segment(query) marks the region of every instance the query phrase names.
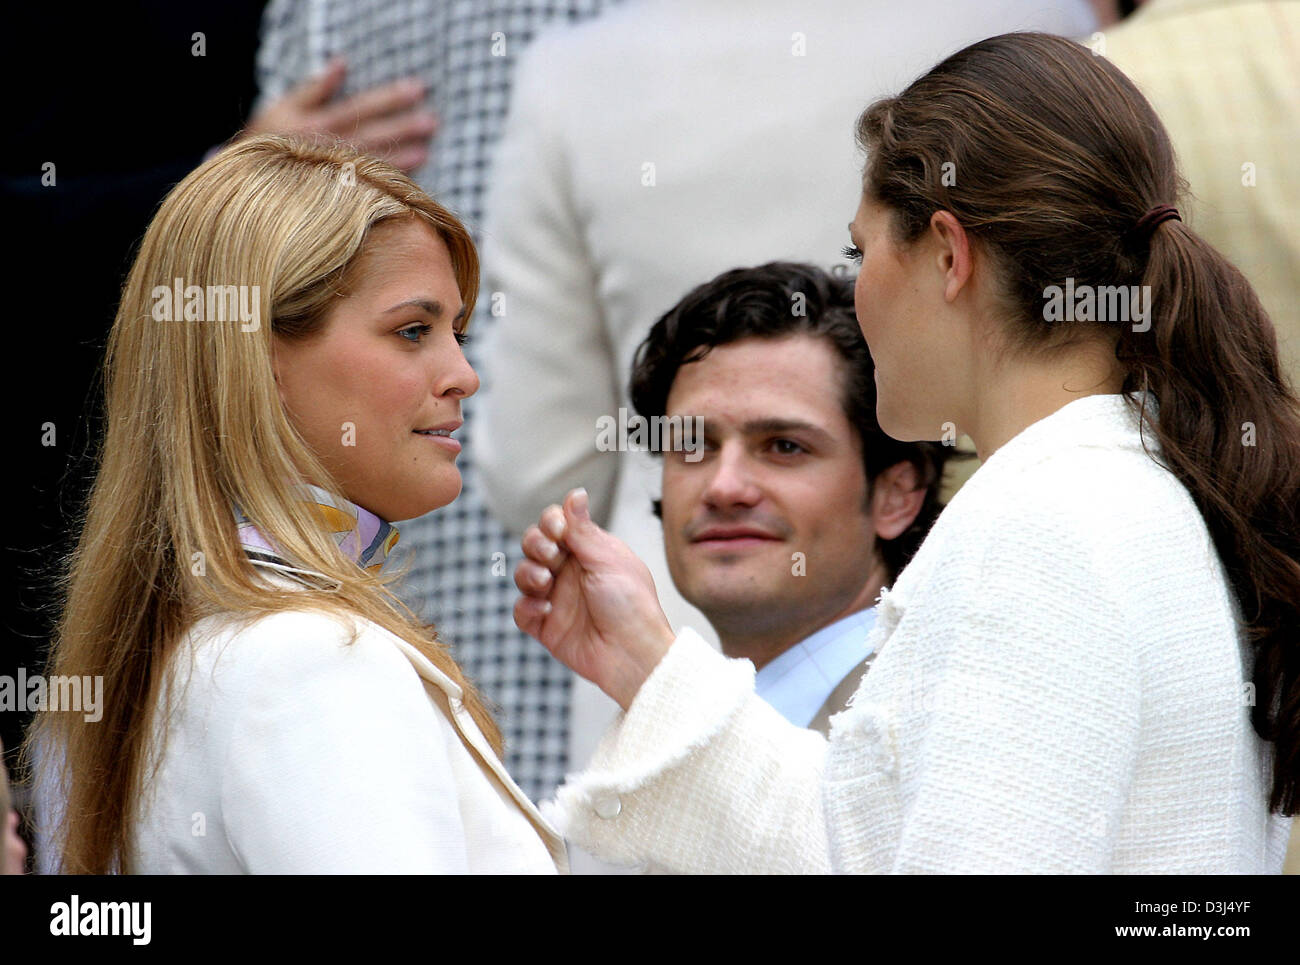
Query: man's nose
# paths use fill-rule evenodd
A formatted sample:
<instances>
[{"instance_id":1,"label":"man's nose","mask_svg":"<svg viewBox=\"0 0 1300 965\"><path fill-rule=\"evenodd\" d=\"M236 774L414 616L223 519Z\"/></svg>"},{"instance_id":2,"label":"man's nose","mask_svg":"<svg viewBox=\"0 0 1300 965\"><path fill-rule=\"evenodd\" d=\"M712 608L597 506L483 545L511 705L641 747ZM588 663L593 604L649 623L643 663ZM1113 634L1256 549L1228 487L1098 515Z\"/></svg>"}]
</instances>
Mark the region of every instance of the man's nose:
<instances>
[{"instance_id":1,"label":"man's nose","mask_svg":"<svg viewBox=\"0 0 1300 965\"><path fill-rule=\"evenodd\" d=\"M762 497L748 457L739 443L724 443L713 461L712 473L704 494L705 501L711 506L718 508L755 505Z\"/></svg>"}]
</instances>

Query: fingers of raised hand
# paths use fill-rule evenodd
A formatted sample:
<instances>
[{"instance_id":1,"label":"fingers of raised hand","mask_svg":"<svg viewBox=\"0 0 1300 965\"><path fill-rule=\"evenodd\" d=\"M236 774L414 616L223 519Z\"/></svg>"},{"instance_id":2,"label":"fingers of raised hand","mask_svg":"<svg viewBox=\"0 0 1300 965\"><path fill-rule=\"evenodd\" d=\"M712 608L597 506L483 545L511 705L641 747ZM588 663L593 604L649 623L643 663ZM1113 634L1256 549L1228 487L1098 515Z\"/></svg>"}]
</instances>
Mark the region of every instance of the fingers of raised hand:
<instances>
[{"instance_id":1,"label":"fingers of raised hand","mask_svg":"<svg viewBox=\"0 0 1300 965\"><path fill-rule=\"evenodd\" d=\"M546 567L553 572L558 571L566 556L565 551L556 540L546 535L539 526L531 526L525 533L521 543L526 559Z\"/></svg>"},{"instance_id":2,"label":"fingers of raised hand","mask_svg":"<svg viewBox=\"0 0 1300 965\"><path fill-rule=\"evenodd\" d=\"M542 627L547 615L551 612L552 604L547 600L525 596L521 596L516 602L514 608L514 619L517 626L524 632L540 640Z\"/></svg>"},{"instance_id":3,"label":"fingers of raised hand","mask_svg":"<svg viewBox=\"0 0 1300 965\"><path fill-rule=\"evenodd\" d=\"M544 509L539 520L539 527L544 536L558 543L562 540L566 532L567 523L563 509L558 505L553 504Z\"/></svg>"},{"instance_id":4,"label":"fingers of raised hand","mask_svg":"<svg viewBox=\"0 0 1300 965\"><path fill-rule=\"evenodd\" d=\"M553 577L551 571L546 567L531 560L525 559L518 564L515 571L515 582L520 591L529 596L544 598L550 593L553 585Z\"/></svg>"}]
</instances>

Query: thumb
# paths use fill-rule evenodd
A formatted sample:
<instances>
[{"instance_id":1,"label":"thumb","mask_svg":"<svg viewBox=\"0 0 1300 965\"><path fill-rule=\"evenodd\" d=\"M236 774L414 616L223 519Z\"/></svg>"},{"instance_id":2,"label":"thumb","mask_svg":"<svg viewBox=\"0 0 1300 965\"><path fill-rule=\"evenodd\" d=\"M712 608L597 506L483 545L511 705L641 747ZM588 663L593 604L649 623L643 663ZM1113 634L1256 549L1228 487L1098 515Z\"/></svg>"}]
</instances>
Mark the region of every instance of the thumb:
<instances>
[{"instance_id":1,"label":"thumb","mask_svg":"<svg viewBox=\"0 0 1300 965\"><path fill-rule=\"evenodd\" d=\"M602 561L607 555L606 549L611 536L592 520L589 510L589 497L584 487L570 491L562 506L565 517L564 542L569 551L585 566Z\"/></svg>"}]
</instances>

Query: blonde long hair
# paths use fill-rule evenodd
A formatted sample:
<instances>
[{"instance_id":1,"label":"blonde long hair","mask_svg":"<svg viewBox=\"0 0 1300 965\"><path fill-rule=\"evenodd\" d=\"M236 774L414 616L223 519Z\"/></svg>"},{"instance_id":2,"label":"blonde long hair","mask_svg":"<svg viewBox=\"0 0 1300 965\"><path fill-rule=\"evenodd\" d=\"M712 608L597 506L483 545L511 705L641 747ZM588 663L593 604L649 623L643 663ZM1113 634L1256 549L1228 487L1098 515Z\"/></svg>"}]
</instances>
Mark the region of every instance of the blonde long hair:
<instances>
[{"instance_id":1,"label":"blonde long hair","mask_svg":"<svg viewBox=\"0 0 1300 965\"><path fill-rule=\"evenodd\" d=\"M502 740L491 715L445 648L388 587L397 576L374 576L343 555L296 488L303 478L340 492L284 411L272 372L272 334L299 339L319 329L376 224L392 218L424 218L447 245L468 319L478 292L478 260L470 235L457 219L394 167L344 146L271 135L236 142L199 167L170 192L152 221L124 288L105 359L106 431L78 545L61 577L64 602L50 663L50 674L104 676L103 718L87 723L79 713L40 714L28 742L28 759L55 770L37 777L38 786L58 788L61 817L46 833L62 871L72 873L126 872L137 803L149 782L150 736L169 657L190 626L204 616L222 611L246 618L307 607L370 621L407 640L464 689L465 706L499 754ZM157 321L153 316L155 286L171 287L178 277L184 285L257 286L266 323ZM279 591L262 584L240 545L231 508L235 503L286 556L329 581L321 587Z\"/></svg>"}]
</instances>

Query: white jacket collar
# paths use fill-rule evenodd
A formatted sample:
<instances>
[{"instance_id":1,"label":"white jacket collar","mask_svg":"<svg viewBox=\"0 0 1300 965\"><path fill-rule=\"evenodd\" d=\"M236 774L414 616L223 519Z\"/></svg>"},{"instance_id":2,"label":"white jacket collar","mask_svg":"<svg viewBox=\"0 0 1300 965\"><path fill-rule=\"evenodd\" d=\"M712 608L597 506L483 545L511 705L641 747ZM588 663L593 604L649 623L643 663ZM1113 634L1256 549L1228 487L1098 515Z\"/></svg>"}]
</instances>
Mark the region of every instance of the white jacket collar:
<instances>
[{"instance_id":1,"label":"white jacket collar","mask_svg":"<svg viewBox=\"0 0 1300 965\"><path fill-rule=\"evenodd\" d=\"M1132 403L1122 394L1099 394L1076 399L1024 429L989 456L968 481L967 486L982 475L986 478L1020 470L1068 449L1079 447L1127 448L1141 451L1145 440L1147 449L1158 452L1158 443L1149 429L1144 429L1139 437L1135 403L1140 406L1143 400L1141 393L1131 393ZM1158 409L1155 397L1147 392L1145 401L1149 417L1155 419ZM953 500L961 497L961 489Z\"/></svg>"}]
</instances>

